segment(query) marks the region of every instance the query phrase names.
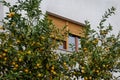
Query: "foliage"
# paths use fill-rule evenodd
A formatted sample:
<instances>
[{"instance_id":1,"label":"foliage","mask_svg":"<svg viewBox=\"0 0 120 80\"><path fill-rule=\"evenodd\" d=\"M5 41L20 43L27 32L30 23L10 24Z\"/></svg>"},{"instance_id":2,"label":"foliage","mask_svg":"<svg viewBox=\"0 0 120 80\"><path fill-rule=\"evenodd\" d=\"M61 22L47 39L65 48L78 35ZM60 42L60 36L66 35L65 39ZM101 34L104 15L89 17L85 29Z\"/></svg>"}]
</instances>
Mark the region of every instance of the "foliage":
<instances>
[{"instance_id":1,"label":"foliage","mask_svg":"<svg viewBox=\"0 0 120 80\"><path fill-rule=\"evenodd\" d=\"M59 43L56 40L56 38L60 38L63 39L66 33L64 35L65 29L61 30L56 28L55 27L50 20L48 20L46 15L42 14L41 10L40 9L40 4L41 0L19 0L17 1L19 2L14 5L9 5L11 4L4 1L3 0L3 4L9 8L9 11L3 21L3 26L1 26L1 29L3 29L0 33L0 78L2 80L10 80L25 79L36 80L38 79L43 80L47 80L58 79L62 76L64 76L62 70L62 69L65 70L61 67L63 66L62 62L60 62L58 54L57 55L54 51L57 47ZM62 31L62 35L61 33Z\"/></svg>"},{"instance_id":2,"label":"foliage","mask_svg":"<svg viewBox=\"0 0 120 80\"><path fill-rule=\"evenodd\" d=\"M85 23L86 25L84 30L85 34L83 38L82 36L80 42L81 48L76 52L72 52L69 54L61 54L55 51L59 45L58 41L62 42L62 40L66 37L67 33L66 29L61 30L56 28L54 24L49 20L48 20L46 15L42 14L42 10L41 12L40 7L41 0L18 0L18 2L14 5L9 5L11 4L4 1L2 3L9 8L9 11L6 16L2 22L4 26L0 26L0 30L1 28L2 30L0 33L0 79L3 80L15 80L19 79L42 80L67 80L84 78L84 80L108 80L113 79L113 77L112 72L117 69L119 70L120 68L120 61L119 63L120 55L120 34L116 35L118 36L108 34L112 31L112 26L109 24L108 26L104 26L104 24L107 18L113 14L114 14L115 8L108 9L105 13L100 22L98 27L99 31L94 31L96 30L91 29L91 26L87 20Z\"/></svg>"},{"instance_id":3,"label":"foliage","mask_svg":"<svg viewBox=\"0 0 120 80\"><path fill-rule=\"evenodd\" d=\"M71 62L75 62L77 63L73 66L77 65L77 68L73 69L70 69L73 71L72 74L73 75L78 78L81 76L85 80L108 80L113 79L113 77L112 73L116 68L119 69L117 66L120 62L119 63L120 55L120 34L116 35L118 36L108 34L112 31L112 26L109 24L108 26L104 26L104 24L107 18L113 14L114 14L115 9L113 6L110 10L109 8L108 11L106 11L100 22L98 27L99 31L98 32L92 29L88 21L84 22L86 23L85 36L81 38L81 47L78 52L74 52L70 57L71 57Z\"/></svg>"}]
</instances>

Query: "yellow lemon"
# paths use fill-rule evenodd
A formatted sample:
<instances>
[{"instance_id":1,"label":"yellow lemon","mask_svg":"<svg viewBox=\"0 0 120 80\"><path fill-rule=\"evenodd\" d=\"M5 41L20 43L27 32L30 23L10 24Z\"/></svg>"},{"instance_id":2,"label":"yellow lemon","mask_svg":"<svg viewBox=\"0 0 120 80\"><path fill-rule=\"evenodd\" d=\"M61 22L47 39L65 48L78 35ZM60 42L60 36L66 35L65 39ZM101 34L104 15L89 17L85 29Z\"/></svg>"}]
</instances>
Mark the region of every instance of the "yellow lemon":
<instances>
[{"instance_id":1,"label":"yellow lemon","mask_svg":"<svg viewBox=\"0 0 120 80\"><path fill-rule=\"evenodd\" d=\"M8 15L9 18L12 18L15 14L15 12L10 12Z\"/></svg>"},{"instance_id":2,"label":"yellow lemon","mask_svg":"<svg viewBox=\"0 0 120 80\"><path fill-rule=\"evenodd\" d=\"M54 70L54 66L52 66L51 69Z\"/></svg>"},{"instance_id":3,"label":"yellow lemon","mask_svg":"<svg viewBox=\"0 0 120 80\"><path fill-rule=\"evenodd\" d=\"M91 42L95 43L93 44L97 44L99 40L97 38Z\"/></svg>"},{"instance_id":4,"label":"yellow lemon","mask_svg":"<svg viewBox=\"0 0 120 80\"><path fill-rule=\"evenodd\" d=\"M3 53L3 56L6 56L6 53Z\"/></svg>"},{"instance_id":5,"label":"yellow lemon","mask_svg":"<svg viewBox=\"0 0 120 80\"><path fill-rule=\"evenodd\" d=\"M28 69L24 69L24 72L28 73L29 70Z\"/></svg>"},{"instance_id":6,"label":"yellow lemon","mask_svg":"<svg viewBox=\"0 0 120 80\"><path fill-rule=\"evenodd\" d=\"M56 75L57 74L54 70L53 74Z\"/></svg>"},{"instance_id":7,"label":"yellow lemon","mask_svg":"<svg viewBox=\"0 0 120 80\"><path fill-rule=\"evenodd\" d=\"M96 70L97 73L99 73L99 70Z\"/></svg>"},{"instance_id":8,"label":"yellow lemon","mask_svg":"<svg viewBox=\"0 0 120 80\"><path fill-rule=\"evenodd\" d=\"M2 55L0 55L0 58L2 58Z\"/></svg>"},{"instance_id":9,"label":"yellow lemon","mask_svg":"<svg viewBox=\"0 0 120 80\"><path fill-rule=\"evenodd\" d=\"M84 77L84 80L88 80L88 78L86 77Z\"/></svg>"},{"instance_id":10,"label":"yellow lemon","mask_svg":"<svg viewBox=\"0 0 120 80\"><path fill-rule=\"evenodd\" d=\"M109 65L106 65L107 68Z\"/></svg>"},{"instance_id":11,"label":"yellow lemon","mask_svg":"<svg viewBox=\"0 0 120 80\"><path fill-rule=\"evenodd\" d=\"M46 68L49 69L49 65L47 64L46 63Z\"/></svg>"},{"instance_id":12,"label":"yellow lemon","mask_svg":"<svg viewBox=\"0 0 120 80\"><path fill-rule=\"evenodd\" d=\"M87 48L83 48L84 52L87 52L89 50Z\"/></svg>"},{"instance_id":13,"label":"yellow lemon","mask_svg":"<svg viewBox=\"0 0 120 80\"><path fill-rule=\"evenodd\" d=\"M105 67L105 65L102 66Z\"/></svg>"},{"instance_id":14,"label":"yellow lemon","mask_svg":"<svg viewBox=\"0 0 120 80\"><path fill-rule=\"evenodd\" d=\"M13 70L17 70L16 66L15 68L14 66Z\"/></svg>"},{"instance_id":15,"label":"yellow lemon","mask_svg":"<svg viewBox=\"0 0 120 80\"><path fill-rule=\"evenodd\" d=\"M53 70L50 71L55 75L56 75L56 72Z\"/></svg>"},{"instance_id":16,"label":"yellow lemon","mask_svg":"<svg viewBox=\"0 0 120 80\"><path fill-rule=\"evenodd\" d=\"M19 67L18 66L18 64L15 64L15 68Z\"/></svg>"},{"instance_id":17,"label":"yellow lemon","mask_svg":"<svg viewBox=\"0 0 120 80\"><path fill-rule=\"evenodd\" d=\"M20 40L17 40L16 42L17 44L20 43Z\"/></svg>"},{"instance_id":18,"label":"yellow lemon","mask_svg":"<svg viewBox=\"0 0 120 80\"><path fill-rule=\"evenodd\" d=\"M2 31L4 29L1 25L0 28Z\"/></svg>"},{"instance_id":19,"label":"yellow lemon","mask_svg":"<svg viewBox=\"0 0 120 80\"><path fill-rule=\"evenodd\" d=\"M37 76L39 77L42 77L42 74L40 73L39 72Z\"/></svg>"},{"instance_id":20,"label":"yellow lemon","mask_svg":"<svg viewBox=\"0 0 120 80\"><path fill-rule=\"evenodd\" d=\"M64 62L63 65L66 65L66 62Z\"/></svg>"},{"instance_id":21,"label":"yellow lemon","mask_svg":"<svg viewBox=\"0 0 120 80\"><path fill-rule=\"evenodd\" d=\"M92 80L92 77L90 75L89 79Z\"/></svg>"},{"instance_id":22,"label":"yellow lemon","mask_svg":"<svg viewBox=\"0 0 120 80\"><path fill-rule=\"evenodd\" d=\"M8 50L6 49L4 49L4 52L8 52Z\"/></svg>"},{"instance_id":23,"label":"yellow lemon","mask_svg":"<svg viewBox=\"0 0 120 80\"><path fill-rule=\"evenodd\" d=\"M36 66L39 67L40 65L41 64L37 63Z\"/></svg>"},{"instance_id":24,"label":"yellow lemon","mask_svg":"<svg viewBox=\"0 0 120 80\"><path fill-rule=\"evenodd\" d=\"M86 68L85 67L81 67L82 70Z\"/></svg>"},{"instance_id":25,"label":"yellow lemon","mask_svg":"<svg viewBox=\"0 0 120 80\"><path fill-rule=\"evenodd\" d=\"M87 48L83 48L84 51L88 49Z\"/></svg>"},{"instance_id":26,"label":"yellow lemon","mask_svg":"<svg viewBox=\"0 0 120 80\"><path fill-rule=\"evenodd\" d=\"M4 59L6 62L7 58L7 57L5 57Z\"/></svg>"},{"instance_id":27,"label":"yellow lemon","mask_svg":"<svg viewBox=\"0 0 120 80\"><path fill-rule=\"evenodd\" d=\"M85 73L85 70L81 70L82 73Z\"/></svg>"},{"instance_id":28,"label":"yellow lemon","mask_svg":"<svg viewBox=\"0 0 120 80\"><path fill-rule=\"evenodd\" d=\"M20 57L18 61L21 62L22 60Z\"/></svg>"},{"instance_id":29,"label":"yellow lemon","mask_svg":"<svg viewBox=\"0 0 120 80\"><path fill-rule=\"evenodd\" d=\"M46 37L42 36L41 39L44 40L45 38Z\"/></svg>"},{"instance_id":30,"label":"yellow lemon","mask_svg":"<svg viewBox=\"0 0 120 80\"><path fill-rule=\"evenodd\" d=\"M17 63L13 62L12 61L12 65L15 65Z\"/></svg>"},{"instance_id":31,"label":"yellow lemon","mask_svg":"<svg viewBox=\"0 0 120 80\"><path fill-rule=\"evenodd\" d=\"M30 49L27 53L30 54L31 54L31 53Z\"/></svg>"}]
</instances>

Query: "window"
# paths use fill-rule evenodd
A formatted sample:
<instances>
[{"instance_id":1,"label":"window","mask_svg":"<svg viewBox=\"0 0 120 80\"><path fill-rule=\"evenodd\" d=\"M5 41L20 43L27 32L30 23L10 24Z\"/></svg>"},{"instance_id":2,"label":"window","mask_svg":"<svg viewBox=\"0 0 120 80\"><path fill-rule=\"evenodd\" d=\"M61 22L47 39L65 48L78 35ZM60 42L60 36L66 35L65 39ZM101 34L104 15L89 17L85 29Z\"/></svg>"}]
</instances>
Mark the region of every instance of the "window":
<instances>
[{"instance_id":1,"label":"window","mask_svg":"<svg viewBox=\"0 0 120 80\"><path fill-rule=\"evenodd\" d=\"M58 49L66 50L66 41L62 40L60 40L52 38L51 41L55 41L53 42L57 43L58 47Z\"/></svg>"},{"instance_id":2,"label":"window","mask_svg":"<svg viewBox=\"0 0 120 80\"><path fill-rule=\"evenodd\" d=\"M81 47L80 42L80 37L70 34L68 40L68 50L71 51L79 51L77 50Z\"/></svg>"}]
</instances>

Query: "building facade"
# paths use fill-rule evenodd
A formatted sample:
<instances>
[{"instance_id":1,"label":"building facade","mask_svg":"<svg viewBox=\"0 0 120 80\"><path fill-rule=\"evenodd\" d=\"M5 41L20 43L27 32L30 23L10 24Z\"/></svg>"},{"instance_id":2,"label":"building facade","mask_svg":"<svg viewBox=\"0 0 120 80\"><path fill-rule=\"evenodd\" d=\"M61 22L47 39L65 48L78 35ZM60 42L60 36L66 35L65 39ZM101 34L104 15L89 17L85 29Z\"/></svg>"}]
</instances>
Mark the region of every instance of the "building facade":
<instances>
[{"instance_id":1,"label":"building facade","mask_svg":"<svg viewBox=\"0 0 120 80\"><path fill-rule=\"evenodd\" d=\"M65 17L59 15L48 11L46 11L47 14L49 19L52 20L53 23L57 28L62 29L65 25L66 27L69 31L70 35L69 33L68 37L66 37L65 41L64 39L62 46L61 44L59 48L60 50L69 51L73 51L71 50L77 51L80 46L79 41L80 41L80 37L83 37L84 33L83 30L84 26L85 25L81 23ZM1 3L0 6L0 20L2 20L4 16L6 11L7 11L7 8L3 7Z\"/></svg>"},{"instance_id":2,"label":"building facade","mask_svg":"<svg viewBox=\"0 0 120 80\"><path fill-rule=\"evenodd\" d=\"M83 30L85 25L79 22L66 18L59 15L55 14L51 12L47 12L48 18L52 20L53 24L58 28L61 29L65 26L67 27L65 28L69 31L69 35L65 38L67 39L64 39L63 43L59 48L59 49L67 51L73 51L71 50L78 51L78 49L80 46L80 38L84 36L84 31Z\"/></svg>"}]
</instances>

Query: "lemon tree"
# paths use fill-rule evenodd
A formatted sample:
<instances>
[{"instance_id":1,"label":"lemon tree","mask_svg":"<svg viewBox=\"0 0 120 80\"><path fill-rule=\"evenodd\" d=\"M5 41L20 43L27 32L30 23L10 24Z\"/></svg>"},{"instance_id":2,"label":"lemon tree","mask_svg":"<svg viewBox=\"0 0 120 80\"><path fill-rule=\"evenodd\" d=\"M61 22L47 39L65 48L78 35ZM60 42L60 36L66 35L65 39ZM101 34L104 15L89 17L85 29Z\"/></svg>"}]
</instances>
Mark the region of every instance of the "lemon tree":
<instances>
[{"instance_id":1,"label":"lemon tree","mask_svg":"<svg viewBox=\"0 0 120 80\"><path fill-rule=\"evenodd\" d=\"M84 31L84 37L81 37L80 42L81 46L77 52L72 52L69 54L61 54L55 51L57 48L60 42L66 37L67 33L66 29L61 30L56 28L52 21L48 20L46 15L43 14L40 8L40 6L41 0L18 0L16 4L15 5L11 5L5 1L2 1L2 4L8 7L9 11L6 15L6 17L2 20L2 24L4 24L0 26L1 31L0 32L0 79L3 80L20 80L18 79L24 80L22 79L28 80L26 79L35 80L65 80L78 79L78 80L82 78L85 80L108 80L113 79L113 77L112 72L113 72L120 69L120 60L119 62L120 56L120 34L116 35L112 35L108 34L112 31L112 25L104 26L104 23L108 17L114 14L115 8L108 9L108 10L104 15L101 20L98 27L98 31L91 29L91 27L90 23L86 21L85 23L86 25Z\"/></svg>"},{"instance_id":2,"label":"lemon tree","mask_svg":"<svg viewBox=\"0 0 120 80\"><path fill-rule=\"evenodd\" d=\"M1 1L3 5L8 7L9 8L9 12L7 12L6 17L3 19L2 24L4 24L0 26L0 28L2 31L0 33L0 79L3 80L8 80L6 79L13 80L23 79L38 80L36 79L43 80L47 80L58 79L63 76L64 76L64 67L62 67L66 64L64 62L60 61L60 59L58 55L54 50L58 47L59 44L57 40L56 42L56 38L58 38L62 39L66 33L64 35L64 30L57 29L51 21L47 19L47 16L43 14L40 8L40 4L41 0L18 0L16 4L15 5L11 5L5 1ZM60 39L59 42L61 42Z\"/></svg>"},{"instance_id":3,"label":"lemon tree","mask_svg":"<svg viewBox=\"0 0 120 80\"><path fill-rule=\"evenodd\" d=\"M108 11L106 11L100 22L98 27L98 31L92 30L90 24L87 20L85 23L86 23L85 34L85 36L81 38L80 42L81 46L78 52L74 52L74 53L70 55L71 63L74 67L76 66L76 68L73 68L71 70L71 75L77 78L78 80L81 76L81 78L84 78L84 80L109 80L114 78L112 72L117 69L118 72L120 70L119 66L118 66L120 62L119 63L120 55L120 34L116 35L113 35L109 34L112 30L112 26L109 24L108 26L104 26L104 24L108 17L115 13L115 9L113 6L110 10L109 8Z\"/></svg>"}]
</instances>

